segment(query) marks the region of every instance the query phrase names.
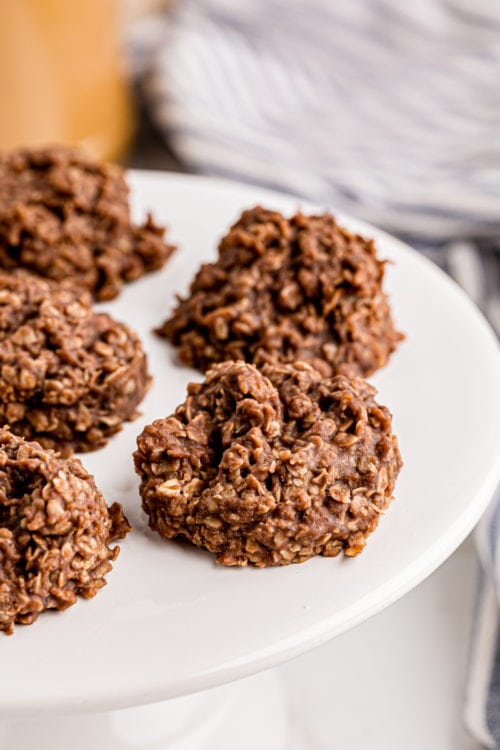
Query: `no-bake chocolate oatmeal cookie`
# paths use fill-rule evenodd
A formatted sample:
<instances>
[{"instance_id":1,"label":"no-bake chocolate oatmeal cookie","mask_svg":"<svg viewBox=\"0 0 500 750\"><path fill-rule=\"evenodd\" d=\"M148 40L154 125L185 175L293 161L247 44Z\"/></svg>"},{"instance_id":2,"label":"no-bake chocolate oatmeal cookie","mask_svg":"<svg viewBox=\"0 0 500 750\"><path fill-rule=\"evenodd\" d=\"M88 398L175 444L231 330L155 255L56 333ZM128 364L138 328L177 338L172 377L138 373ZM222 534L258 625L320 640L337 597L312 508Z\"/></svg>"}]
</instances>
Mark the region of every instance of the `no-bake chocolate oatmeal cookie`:
<instances>
[{"instance_id":1,"label":"no-bake chocolate oatmeal cookie","mask_svg":"<svg viewBox=\"0 0 500 750\"><path fill-rule=\"evenodd\" d=\"M54 609L63 610L75 603L78 594L89 599L106 583L104 576L112 569L111 563L118 555L119 547L110 548L110 543L125 536L130 527L118 502L108 508L92 477L87 473L77 459L66 460L58 458L52 451L43 449L37 442L26 442L5 429L0 429L0 630L10 634L15 623L31 624L43 610Z\"/></svg>"},{"instance_id":2,"label":"no-bake chocolate oatmeal cookie","mask_svg":"<svg viewBox=\"0 0 500 750\"><path fill-rule=\"evenodd\" d=\"M0 268L8 269L23 267L38 275L59 281L69 278L91 291L97 300L108 300L117 296L124 282L133 281L146 273L162 267L174 249L164 241L164 229L156 225L150 215L144 224L136 225L131 222L129 206L129 190L121 167L96 161L79 150L58 146L54 147L0 153Z\"/></svg>"},{"instance_id":3,"label":"no-bake chocolate oatmeal cookie","mask_svg":"<svg viewBox=\"0 0 500 750\"><path fill-rule=\"evenodd\" d=\"M257 207L245 212L220 243L217 262L202 265L191 285L189 296L181 300L171 316L158 331L179 348L179 358L184 363L204 371L216 362L240 359L260 365L266 362L310 361L326 375L340 373L366 376L385 364L402 336L395 330L387 298L382 289L385 263L378 259L374 243L339 226L331 215L309 216L298 214L288 220L279 213Z\"/></svg>"},{"instance_id":4,"label":"no-bake chocolate oatmeal cookie","mask_svg":"<svg viewBox=\"0 0 500 750\"><path fill-rule=\"evenodd\" d=\"M210 369L203 384L189 384L187 398L168 419L160 419L146 427L138 439L138 449L134 455L136 470L140 477L142 502L151 527L165 538L183 538L216 554L218 562L228 565L246 565L250 562L260 567L305 561L314 555L335 556L342 552L349 556L358 555L390 501L401 462L396 439L391 431L391 416L387 408L376 403L374 388L358 377L352 380L340 375L326 379L307 363L265 365L262 370L243 362L227 362Z\"/></svg>"},{"instance_id":5,"label":"no-bake chocolate oatmeal cookie","mask_svg":"<svg viewBox=\"0 0 500 750\"><path fill-rule=\"evenodd\" d=\"M73 450L93 450L105 444L108 437L120 429L123 422L133 418L150 382L146 358L139 339L127 326L102 313L94 313L89 292L67 288L20 271L11 274L0 271L0 426L8 423L15 434L38 440L44 447L53 448L68 456Z\"/></svg>"}]
</instances>

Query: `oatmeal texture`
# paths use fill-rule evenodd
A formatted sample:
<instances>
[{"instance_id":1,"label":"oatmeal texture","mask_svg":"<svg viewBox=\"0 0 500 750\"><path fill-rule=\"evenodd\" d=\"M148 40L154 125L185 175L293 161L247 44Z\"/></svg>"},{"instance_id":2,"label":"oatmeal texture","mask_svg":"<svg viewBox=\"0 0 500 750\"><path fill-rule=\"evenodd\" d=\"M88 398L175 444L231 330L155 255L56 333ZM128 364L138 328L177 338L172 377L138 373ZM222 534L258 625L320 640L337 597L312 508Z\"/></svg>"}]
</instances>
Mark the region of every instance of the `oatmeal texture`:
<instances>
[{"instance_id":1,"label":"oatmeal texture","mask_svg":"<svg viewBox=\"0 0 500 750\"><path fill-rule=\"evenodd\" d=\"M3 427L0 431L0 630L11 635L15 623L32 624L42 611L50 609L63 610L75 603L78 595L90 599L106 583L105 578L119 552L119 547L110 548L109 544L119 538L123 538L130 528L119 504L115 503L108 509L92 478L77 459L60 459L52 450L44 450L37 442L27 442Z\"/></svg>"},{"instance_id":2,"label":"oatmeal texture","mask_svg":"<svg viewBox=\"0 0 500 750\"><path fill-rule=\"evenodd\" d=\"M279 213L257 207L245 212L220 243L216 262L203 265L193 280L188 297L180 300L172 315L158 331L178 347L179 358L184 363L204 371L216 362L241 359L259 365L269 362L309 361L326 376L338 373L366 376L385 364L402 336L394 328L387 297L383 291L384 263L378 259L374 243L339 226L331 215L305 216L299 213L288 220Z\"/></svg>"},{"instance_id":3,"label":"oatmeal texture","mask_svg":"<svg viewBox=\"0 0 500 750\"><path fill-rule=\"evenodd\" d=\"M129 192L123 170L117 166L98 162L79 150L58 146L46 148L0 153L0 268L7 269L22 267L41 276L60 281L69 278L87 289L99 300L108 300L117 296L125 282L133 281L146 273L162 267L174 249L164 241L164 229L156 225L150 215L142 226L131 223L129 204Z\"/></svg>"},{"instance_id":4,"label":"oatmeal texture","mask_svg":"<svg viewBox=\"0 0 500 750\"><path fill-rule=\"evenodd\" d=\"M127 326L112 319L109 315L93 312L91 294L80 289L66 288L22 271L12 273L0 272L0 425L9 424L15 434L38 440L45 448L53 448L68 456L73 450L86 451L101 447L107 442L107 438L120 430L123 422L135 418L137 406L142 399L149 385L146 358L139 339Z\"/></svg>"},{"instance_id":5,"label":"oatmeal texture","mask_svg":"<svg viewBox=\"0 0 500 750\"><path fill-rule=\"evenodd\" d=\"M255 366L240 361L219 364L209 371L203 384L190 383L187 398L171 416L148 425L138 439L138 449L134 455L136 470L140 477L142 502L151 527L166 539L181 537L216 554L218 563L244 566L250 563L260 567L302 562L315 555L335 556L342 552L349 557L359 554L389 504L401 462L396 439L391 430L391 416L387 408L376 403L374 388L358 377L350 380L341 374L327 379L307 363L265 365L260 372Z\"/></svg>"}]
</instances>

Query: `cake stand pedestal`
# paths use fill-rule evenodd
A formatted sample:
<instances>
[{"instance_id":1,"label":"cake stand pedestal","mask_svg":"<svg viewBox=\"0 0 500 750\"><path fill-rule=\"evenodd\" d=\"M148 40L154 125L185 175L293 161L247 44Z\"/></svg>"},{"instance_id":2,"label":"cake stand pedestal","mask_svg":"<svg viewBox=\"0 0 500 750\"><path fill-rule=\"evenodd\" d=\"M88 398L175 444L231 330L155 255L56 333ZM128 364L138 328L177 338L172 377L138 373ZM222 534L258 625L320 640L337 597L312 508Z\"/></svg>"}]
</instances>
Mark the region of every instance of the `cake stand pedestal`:
<instances>
[{"instance_id":1,"label":"cake stand pedestal","mask_svg":"<svg viewBox=\"0 0 500 750\"><path fill-rule=\"evenodd\" d=\"M109 750L235 750L256 750L285 750L287 734L286 710L283 691L276 673L271 670L255 676L203 692L150 705L103 713L51 716L45 718L7 719L0 720L0 750L32 750L37 747L53 750L85 750L105 748Z\"/></svg>"}]
</instances>

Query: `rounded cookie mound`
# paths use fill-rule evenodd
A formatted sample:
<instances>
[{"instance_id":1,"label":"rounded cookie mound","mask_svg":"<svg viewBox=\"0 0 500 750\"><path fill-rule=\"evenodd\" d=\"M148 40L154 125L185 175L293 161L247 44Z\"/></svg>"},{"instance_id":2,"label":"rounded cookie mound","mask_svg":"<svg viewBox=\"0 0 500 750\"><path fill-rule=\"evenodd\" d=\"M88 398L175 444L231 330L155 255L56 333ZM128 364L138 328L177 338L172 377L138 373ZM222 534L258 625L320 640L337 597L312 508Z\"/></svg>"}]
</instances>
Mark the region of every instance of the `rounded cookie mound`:
<instances>
[{"instance_id":1,"label":"rounded cookie mound","mask_svg":"<svg viewBox=\"0 0 500 750\"><path fill-rule=\"evenodd\" d=\"M0 425L8 423L15 434L37 439L44 447L55 448L67 456L74 450L93 450L105 444L108 437L119 430L123 421L132 419L149 385L146 358L139 339L126 325L116 322L107 314L98 314L93 311L89 292L60 286L21 271L11 274L0 271Z\"/></svg>"},{"instance_id":2,"label":"rounded cookie mound","mask_svg":"<svg viewBox=\"0 0 500 750\"><path fill-rule=\"evenodd\" d=\"M37 442L27 442L3 428L0 432L0 631L12 633L14 623L31 624L43 610L54 609L63 610L75 603L77 594L90 599L106 582L104 576L112 569L111 563L118 555L119 547L110 548L109 543L124 536L131 529L118 502L108 509L92 478L77 459L66 460L58 458L51 450L45 451Z\"/></svg>"},{"instance_id":3,"label":"rounded cookie mound","mask_svg":"<svg viewBox=\"0 0 500 750\"><path fill-rule=\"evenodd\" d=\"M175 248L164 243L164 229L155 225L150 215L142 226L131 223L128 199L129 192L122 168L99 162L77 149L58 146L0 153L0 268L8 269L22 267L36 274L59 281L71 277L73 281L90 290L97 300L116 298L124 282L135 280L147 272L161 268Z\"/></svg>"},{"instance_id":4,"label":"rounded cookie mound","mask_svg":"<svg viewBox=\"0 0 500 750\"><path fill-rule=\"evenodd\" d=\"M138 449L134 455L136 470L141 477L141 497L151 527L167 538L181 537L216 554L218 562L228 565L254 564L261 567L304 561L314 555L335 556L342 552L353 557L363 549L368 535L376 528L380 515L389 504L401 461L395 437L391 434L391 416L387 408L374 402L375 390L360 378L350 380L343 376L324 378L306 362L265 367L261 370L242 362L227 362L211 368L202 384L189 384L186 401L178 407L174 415L146 427L138 439Z\"/></svg>"},{"instance_id":5,"label":"rounded cookie mound","mask_svg":"<svg viewBox=\"0 0 500 750\"><path fill-rule=\"evenodd\" d=\"M189 296L179 302L171 317L158 331L179 347L180 361L204 371L216 362L240 359L260 365L265 362L310 361L325 375L340 373L366 376L385 364L402 336L395 330L387 298L383 291L384 263L378 259L374 243L339 226L331 215L305 216L299 213L288 220L279 213L258 207L245 212L220 243L217 262L202 265L191 285Z\"/></svg>"}]
</instances>

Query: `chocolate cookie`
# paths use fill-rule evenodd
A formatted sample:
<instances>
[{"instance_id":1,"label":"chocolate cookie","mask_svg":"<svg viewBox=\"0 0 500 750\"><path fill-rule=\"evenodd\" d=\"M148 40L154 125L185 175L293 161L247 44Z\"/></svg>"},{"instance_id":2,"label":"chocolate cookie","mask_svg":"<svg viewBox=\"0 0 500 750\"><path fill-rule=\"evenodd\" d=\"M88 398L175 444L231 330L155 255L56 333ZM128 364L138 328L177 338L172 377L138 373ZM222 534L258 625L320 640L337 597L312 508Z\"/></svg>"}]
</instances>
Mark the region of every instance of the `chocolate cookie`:
<instances>
[{"instance_id":1,"label":"chocolate cookie","mask_svg":"<svg viewBox=\"0 0 500 750\"><path fill-rule=\"evenodd\" d=\"M384 262L378 259L374 243L339 226L331 215L307 216L298 214L287 220L279 213L257 207L245 212L220 243L217 262L202 265L191 285L189 297L181 300L171 316L158 331L179 348L179 358L184 363L204 371L216 362L241 359L258 365L269 362L309 361L325 375L340 373L366 376L385 364L402 336L395 330L387 298L383 290Z\"/></svg>"},{"instance_id":2,"label":"chocolate cookie","mask_svg":"<svg viewBox=\"0 0 500 750\"><path fill-rule=\"evenodd\" d=\"M67 460L58 458L53 451L45 450L36 442L26 442L5 429L0 429L0 630L11 634L15 623L29 624L35 621L41 612L48 609L63 610L75 603L78 594L89 599L106 583L104 576L112 569L111 563L118 555L119 547L110 548L110 543L124 535L131 529L118 502L108 509L92 478L77 459Z\"/></svg>"},{"instance_id":3,"label":"chocolate cookie","mask_svg":"<svg viewBox=\"0 0 500 750\"><path fill-rule=\"evenodd\" d=\"M227 362L210 369L203 384L189 384L187 398L168 419L160 419L146 427L138 439L138 449L134 455L136 471L140 475L142 503L151 527L165 538L183 538L216 554L218 562L228 565L246 565L250 562L260 567L305 561L314 555L335 556L342 552L351 557L362 551L368 535L376 528L380 515L389 505L401 461L388 410L374 401L375 389L361 379L338 376L324 379L317 370L305 363L264 366L262 370L242 362Z\"/></svg>"},{"instance_id":4,"label":"chocolate cookie","mask_svg":"<svg viewBox=\"0 0 500 750\"><path fill-rule=\"evenodd\" d=\"M175 249L164 242L164 229L155 225L150 215L144 224L136 225L131 222L129 206L129 192L122 169L117 166L98 162L80 150L59 146L0 153L0 268L7 269L22 267L41 276L59 281L69 278L87 289L99 300L108 300L117 296L125 282L132 281L151 271L161 268Z\"/></svg>"},{"instance_id":5,"label":"chocolate cookie","mask_svg":"<svg viewBox=\"0 0 500 750\"><path fill-rule=\"evenodd\" d=\"M146 358L139 339L127 326L112 319L109 315L94 312L89 292L64 287L21 271L11 274L0 271L0 425L9 424L13 433L38 440L44 447L55 448L66 456L72 452L93 450L105 444L109 436L120 430L123 422L133 418L150 382Z\"/></svg>"}]
</instances>

